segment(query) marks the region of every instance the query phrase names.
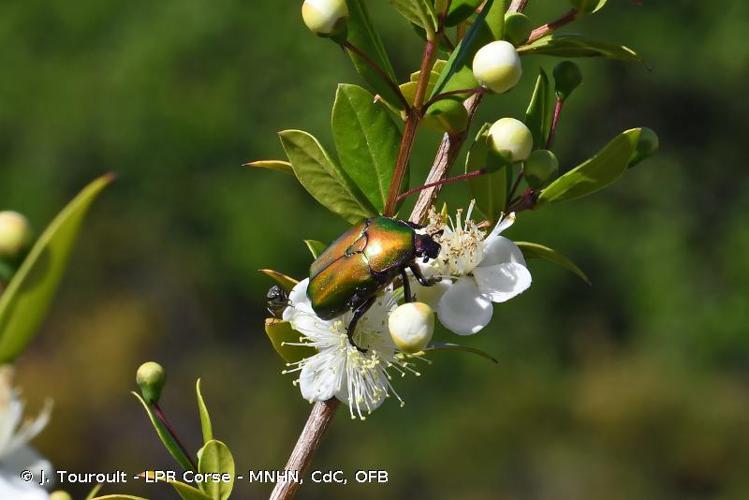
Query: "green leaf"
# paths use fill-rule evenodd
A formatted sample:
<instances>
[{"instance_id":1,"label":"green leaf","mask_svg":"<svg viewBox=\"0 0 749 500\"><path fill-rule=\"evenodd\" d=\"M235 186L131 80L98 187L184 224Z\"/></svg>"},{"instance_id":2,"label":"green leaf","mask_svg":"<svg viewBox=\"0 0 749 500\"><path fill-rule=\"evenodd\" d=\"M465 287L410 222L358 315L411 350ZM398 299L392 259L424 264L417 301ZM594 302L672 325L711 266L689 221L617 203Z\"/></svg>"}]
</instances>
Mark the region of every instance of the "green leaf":
<instances>
[{"instance_id":1,"label":"green leaf","mask_svg":"<svg viewBox=\"0 0 749 500\"><path fill-rule=\"evenodd\" d=\"M261 160L249 162L243 165L244 167L260 168L272 170L285 173L291 175L295 175L290 162L285 161L277 160Z\"/></svg>"},{"instance_id":2,"label":"green leaf","mask_svg":"<svg viewBox=\"0 0 749 500\"><path fill-rule=\"evenodd\" d=\"M338 155L344 170L378 212L383 212L397 159L401 135L399 125L384 104L375 101L371 93L359 86L347 84L339 84L332 112L332 129Z\"/></svg>"},{"instance_id":3,"label":"green leaf","mask_svg":"<svg viewBox=\"0 0 749 500\"><path fill-rule=\"evenodd\" d=\"M330 157L317 140L311 135L305 132L297 130L287 130L279 133L283 147L292 165L295 175L304 188L322 205L342 217L352 225L378 213L356 187L351 180Z\"/></svg>"},{"instance_id":4,"label":"green leaf","mask_svg":"<svg viewBox=\"0 0 749 500\"><path fill-rule=\"evenodd\" d=\"M603 41L591 39L585 36L576 34L553 34L518 48L519 54L534 54L561 57L601 57L628 62L642 62L640 56L633 50L625 46Z\"/></svg>"},{"instance_id":5,"label":"green leaf","mask_svg":"<svg viewBox=\"0 0 749 500\"><path fill-rule=\"evenodd\" d=\"M568 270L576 275L589 285L593 285L587 276L575 263L565 256L550 248L540 244L527 242L515 242L522 252L526 259L531 259L536 258L555 263Z\"/></svg>"},{"instance_id":6,"label":"green leaf","mask_svg":"<svg viewBox=\"0 0 749 500\"><path fill-rule=\"evenodd\" d=\"M167 481L168 484L171 485L182 500L211 500L211 497L207 495L198 489L191 486L185 483L178 481Z\"/></svg>"},{"instance_id":7,"label":"green leaf","mask_svg":"<svg viewBox=\"0 0 749 500\"><path fill-rule=\"evenodd\" d=\"M453 0L450 4L445 19L445 25L452 27L469 18L481 4L484 0Z\"/></svg>"},{"instance_id":8,"label":"green leaf","mask_svg":"<svg viewBox=\"0 0 749 500\"><path fill-rule=\"evenodd\" d=\"M185 454L166 428L156 416L151 408L139 394L132 392L133 395L139 400L146 412L160 440L170 454L176 461L180 465L186 470L192 470L193 468L190 460Z\"/></svg>"},{"instance_id":9,"label":"green leaf","mask_svg":"<svg viewBox=\"0 0 749 500\"><path fill-rule=\"evenodd\" d=\"M277 271L269 269L260 269L259 271L264 274L270 277L278 283L282 288L288 292L290 292L293 288L299 281L295 279Z\"/></svg>"},{"instance_id":10,"label":"green leaf","mask_svg":"<svg viewBox=\"0 0 749 500\"><path fill-rule=\"evenodd\" d=\"M53 220L38 239L0 297L0 364L11 362L20 355L34 336L45 317L65 271L70 255L83 221L92 203L103 189L113 181L113 175L107 175L97 179L84 188Z\"/></svg>"},{"instance_id":11,"label":"green leaf","mask_svg":"<svg viewBox=\"0 0 749 500\"><path fill-rule=\"evenodd\" d=\"M85 498L85 500L93 500L101 489L102 489L103 485L103 483L99 483L93 487L89 492Z\"/></svg>"},{"instance_id":12,"label":"green leaf","mask_svg":"<svg viewBox=\"0 0 749 500\"><path fill-rule=\"evenodd\" d=\"M137 496L121 494L109 494L111 495L106 495L93 498L93 500L149 500L145 498Z\"/></svg>"},{"instance_id":13,"label":"green leaf","mask_svg":"<svg viewBox=\"0 0 749 500\"><path fill-rule=\"evenodd\" d=\"M615 138L596 155L558 178L542 191L538 199L538 204L575 199L591 194L609 185L619 178L625 171L636 149L641 130L637 128L626 131Z\"/></svg>"},{"instance_id":14,"label":"green leaf","mask_svg":"<svg viewBox=\"0 0 749 500\"><path fill-rule=\"evenodd\" d=\"M230 450L222 441L212 440L206 443L202 449L198 465L198 469L200 473L228 473L232 480L228 482L214 481L201 483L201 489L214 500L228 500L233 487L235 468L234 460Z\"/></svg>"},{"instance_id":15,"label":"green leaf","mask_svg":"<svg viewBox=\"0 0 749 500\"><path fill-rule=\"evenodd\" d=\"M575 0L575 6L578 11L585 13L594 13L602 9L606 4L608 0Z\"/></svg>"},{"instance_id":16,"label":"green leaf","mask_svg":"<svg viewBox=\"0 0 749 500\"><path fill-rule=\"evenodd\" d=\"M315 240L304 240L304 241L312 255L314 259L317 259L322 252L327 248L327 245L319 241Z\"/></svg>"},{"instance_id":17,"label":"green leaf","mask_svg":"<svg viewBox=\"0 0 749 500\"><path fill-rule=\"evenodd\" d=\"M544 148L548 137L553 109L551 93L548 76L542 68L539 73L530 103L525 114L525 123L532 132L534 140L534 149Z\"/></svg>"},{"instance_id":18,"label":"green leaf","mask_svg":"<svg viewBox=\"0 0 749 500\"><path fill-rule=\"evenodd\" d=\"M427 0L389 0L398 12L411 22L425 29L428 38L433 38L437 29L437 17L434 11L433 4Z\"/></svg>"},{"instance_id":19,"label":"green leaf","mask_svg":"<svg viewBox=\"0 0 749 500\"><path fill-rule=\"evenodd\" d=\"M488 360L498 365L498 360L486 352L480 349L452 343L433 343L423 351L426 352L437 352L441 351L446 352L446 351L465 352L475 354Z\"/></svg>"},{"instance_id":20,"label":"green leaf","mask_svg":"<svg viewBox=\"0 0 749 500\"><path fill-rule=\"evenodd\" d=\"M476 201L476 205L492 226L497 220L499 215L505 207L508 187L506 170L500 167L497 171L477 177L470 178L468 182L472 196ZM465 172L468 172L491 166L497 161L497 157L491 153L485 134L491 125L486 123L479 131L470 149L466 159Z\"/></svg>"},{"instance_id":21,"label":"green leaf","mask_svg":"<svg viewBox=\"0 0 749 500\"><path fill-rule=\"evenodd\" d=\"M289 322L271 318L265 319L265 331L273 347L283 360L287 363L293 363L315 354L316 350L312 347L292 345L288 343L300 343L300 334L293 330Z\"/></svg>"},{"instance_id":22,"label":"green leaf","mask_svg":"<svg viewBox=\"0 0 749 500\"><path fill-rule=\"evenodd\" d=\"M213 439L213 435L211 419L201 391L201 380L197 378L196 387L196 394L201 426L203 440L204 444Z\"/></svg>"},{"instance_id":23,"label":"green leaf","mask_svg":"<svg viewBox=\"0 0 749 500\"><path fill-rule=\"evenodd\" d=\"M397 79L383 43L378 32L374 27L369 15L366 5L367 0L347 0L349 12L346 35L347 41L365 53L371 59L378 64L393 82ZM347 50L356 70L369 85L386 101L390 104L400 108L401 104L400 100L390 87L376 71L356 54Z\"/></svg>"}]
</instances>

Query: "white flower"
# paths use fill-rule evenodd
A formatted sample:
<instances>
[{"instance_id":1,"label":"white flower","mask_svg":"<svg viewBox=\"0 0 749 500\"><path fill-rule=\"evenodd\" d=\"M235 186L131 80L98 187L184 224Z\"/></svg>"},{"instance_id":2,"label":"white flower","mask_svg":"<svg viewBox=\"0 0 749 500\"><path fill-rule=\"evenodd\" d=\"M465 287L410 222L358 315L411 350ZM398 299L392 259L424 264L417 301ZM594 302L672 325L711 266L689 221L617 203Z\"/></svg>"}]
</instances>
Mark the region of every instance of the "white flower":
<instances>
[{"instance_id":1,"label":"white flower","mask_svg":"<svg viewBox=\"0 0 749 500\"><path fill-rule=\"evenodd\" d=\"M389 370L393 369L405 376L406 370L417 374L398 352L390 337L388 330L388 315L397 306L391 290L386 291L360 320L354 332L354 342L367 352L362 352L349 341L346 329L353 315L349 312L331 320L323 320L314 313L306 293L309 279L305 279L296 285L289 296L289 305L283 313L283 319L291 323L292 328L303 335L299 345L313 346L319 353L292 364L293 368L284 373L299 372L298 383L303 397L309 401L324 401L334 397L348 404L352 418L358 417L364 421L364 413L370 414L392 393L403 403L391 384Z\"/></svg>"},{"instance_id":2,"label":"white flower","mask_svg":"<svg viewBox=\"0 0 749 500\"><path fill-rule=\"evenodd\" d=\"M24 406L23 402L18 399L17 394L12 385L13 369L9 366L0 366L0 498L19 500L41 500L50 497L45 489L39 485L40 471L44 470L47 477L54 478L54 473L51 464L27 444L32 439L45 427L48 422L52 403L47 403L36 419L21 423ZM28 470L34 474L34 478L27 482L20 479L20 472Z\"/></svg>"},{"instance_id":3,"label":"white flower","mask_svg":"<svg viewBox=\"0 0 749 500\"><path fill-rule=\"evenodd\" d=\"M470 219L475 202L472 201L463 221L462 210L458 210L455 220L449 219L447 224L433 209L430 213L430 224L425 230L431 234L440 231L444 233L435 237L442 247L438 258L420 267L426 276L439 276L444 279L435 287L416 287L417 298L436 307L438 318L442 324L457 334L466 335L477 333L489 323L493 314L492 302L499 303L507 301L529 288L532 279L521 251L512 241L499 235L515 221L514 213L502 218L488 235Z\"/></svg>"}]
</instances>

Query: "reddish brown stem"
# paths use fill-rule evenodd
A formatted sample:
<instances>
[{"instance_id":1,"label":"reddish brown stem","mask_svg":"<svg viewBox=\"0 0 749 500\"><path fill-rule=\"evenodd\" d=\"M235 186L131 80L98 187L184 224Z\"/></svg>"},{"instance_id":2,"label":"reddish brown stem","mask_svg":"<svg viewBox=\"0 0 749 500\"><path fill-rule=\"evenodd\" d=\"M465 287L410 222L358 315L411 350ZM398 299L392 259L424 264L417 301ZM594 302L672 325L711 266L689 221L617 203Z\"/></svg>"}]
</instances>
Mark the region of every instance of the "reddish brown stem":
<instances>
[{"instance_id":1,"label":"reddish brown stem","mask_svg":"<svg viewBox=\"0 0 749 500\"><path fill-rule=\"evenodd\" d=\"M556 135L557 127L558 127L564 103L564 100L558 96L557 96L553 113L552 121L551 126L545 147L547 150L550 149L553 144Z\"/></svg>"},{"instance_id":2,"label":"reddish brown stem","mask_svg":"<svg viewBox=\"0 0 749 500\"><path fill-rule=\"evenodd\" d=\"M487 174L488 172L484 167L467 173L449 178L427 183L421 186L409 190L399 195L398 202L399 202L411 195L433 187L442 186L455 183L475 177Z\"/></svg>"},{"instance_id":3,"label":"reddish brown stem","mask_svg":"<svg viewBox=\"0 0 749 500\"><path fill-rule=\"evenodd\" d=\"M298 471L300 480L304 472L310 464L315 452L319 446L326 431L331 422L336 410L340 403L337 399L333 398L327 401L315 403L311 412L285 467L285 471ZM293 498L300 486L301 482L285 480L291 478L286 475L283 480L278 482L271 493L270 500L287 500Z\"/></svg>"},{"instance_id":4,"label":"reddish brown stem","mask_svg":"<svg viewBox=\"0 0 749 500\"><path fill-rule=\"evenodd\" d=\"M425 46L413 106L408 112L394 172L388 191L388 196L384 210L384 215L391 216L395 214L398 196L405 177L417 129L420 121L431 69L436 55L439 38L439 34L434 38L428 40Z\"/></svg>"},{"instance_id":5,"label":"reddish brown stem","mask_svg":"<svg viewBox=\"0 0 749 500\"><path fill-rule=\"evenodd\" d=\"M578 14L577 10L573 8L558 19L549 23L543 25L537 28L532 31L526 44L532 43L546 36L560 28L570 23L576 19Z\"/></svg>"},{"instance_id":6,"label":"reddish brown stem","mask_svg":"<svg viewBox=\"0 0 749 500\"><path fill-rule=\"evenodd\" d=\"M429 99L423 106L423 114L428 110L430 106L440 101L450 97L464 95L468 97L472 95L485 93L486 89L483 87L474 87L474 88L451 90L453 91L447 91L436 95Z\"/></svg>"}]
</instances>

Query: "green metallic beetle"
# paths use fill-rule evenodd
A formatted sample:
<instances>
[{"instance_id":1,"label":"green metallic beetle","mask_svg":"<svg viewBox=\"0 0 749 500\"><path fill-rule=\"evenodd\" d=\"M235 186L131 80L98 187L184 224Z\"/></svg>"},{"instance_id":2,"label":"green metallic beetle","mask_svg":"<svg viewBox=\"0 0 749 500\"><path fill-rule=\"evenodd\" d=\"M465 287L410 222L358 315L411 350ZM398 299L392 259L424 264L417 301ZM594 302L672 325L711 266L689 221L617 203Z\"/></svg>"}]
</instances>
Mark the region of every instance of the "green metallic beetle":
<instances>
[{"instance_id":1,"label":"green metallic beetle","mask_svg":"<svg viewBox=\"0 0 749 500\"><path fill-rule=\"evenodd\" d=\"M321 319L329 320L350 310L355 313L348 327L348 334L351 339L358 321L374 302L377 294L389 285L398 276L402 277L406 301L412 300L406 269L410 269L419 283L425 286L432 286L439 279L428 279L423 276L415 262L420 257L426 262L437 257L441 248L432 236L416 232L423 227L401 220L382 216L368 219L345 232L324 251L311 265L307 295L315 312Z\"/></svg>"}]
</instances>

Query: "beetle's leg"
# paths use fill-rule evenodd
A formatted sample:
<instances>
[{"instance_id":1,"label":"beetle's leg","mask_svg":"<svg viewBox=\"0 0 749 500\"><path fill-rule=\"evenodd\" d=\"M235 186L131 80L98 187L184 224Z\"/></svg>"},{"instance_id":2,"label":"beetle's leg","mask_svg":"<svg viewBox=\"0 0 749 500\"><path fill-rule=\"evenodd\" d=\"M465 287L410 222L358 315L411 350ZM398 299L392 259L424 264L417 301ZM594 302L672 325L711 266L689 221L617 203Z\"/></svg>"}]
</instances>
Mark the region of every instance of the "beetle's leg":
<instances>
[{"instance_id":1,"label":"beetle's leg","mask_svg":"<svg viewBox=\"0 0 749 500\"><path fill-rule=\"evenodd\" d=\"M403 280L404 298L405 302L413 302L414 299L411 290L410 284L405 268L401 270L402 282Z\"/></svg>"},{"instance_id":2,"label":"beetle's leg","mask_svg":"<svg viewBox=\"0 0 749 500\"><path fill-rule=\"evenodd\" d=\"M366 352L367 350L362 348L357 345L353 338L353 336L357 324L361 318L371 307L374 303L377 297L372 296L360 305L354 310L353 316L347 328L347 333L349 340L349 342L361 352Z\"/></svg>"},{"instance_id":3,"label":"beetle's leg","mask_svg":"<svg viewBox=\"0 0 749 500\"><path fill-rule=\"evenodd\" d=\"M426 278L419 269L417 265L413 264L409 267L417 280L422 286L432 286L441 281L441 278L439 277Z\"/></svg>"}]
</instances>

